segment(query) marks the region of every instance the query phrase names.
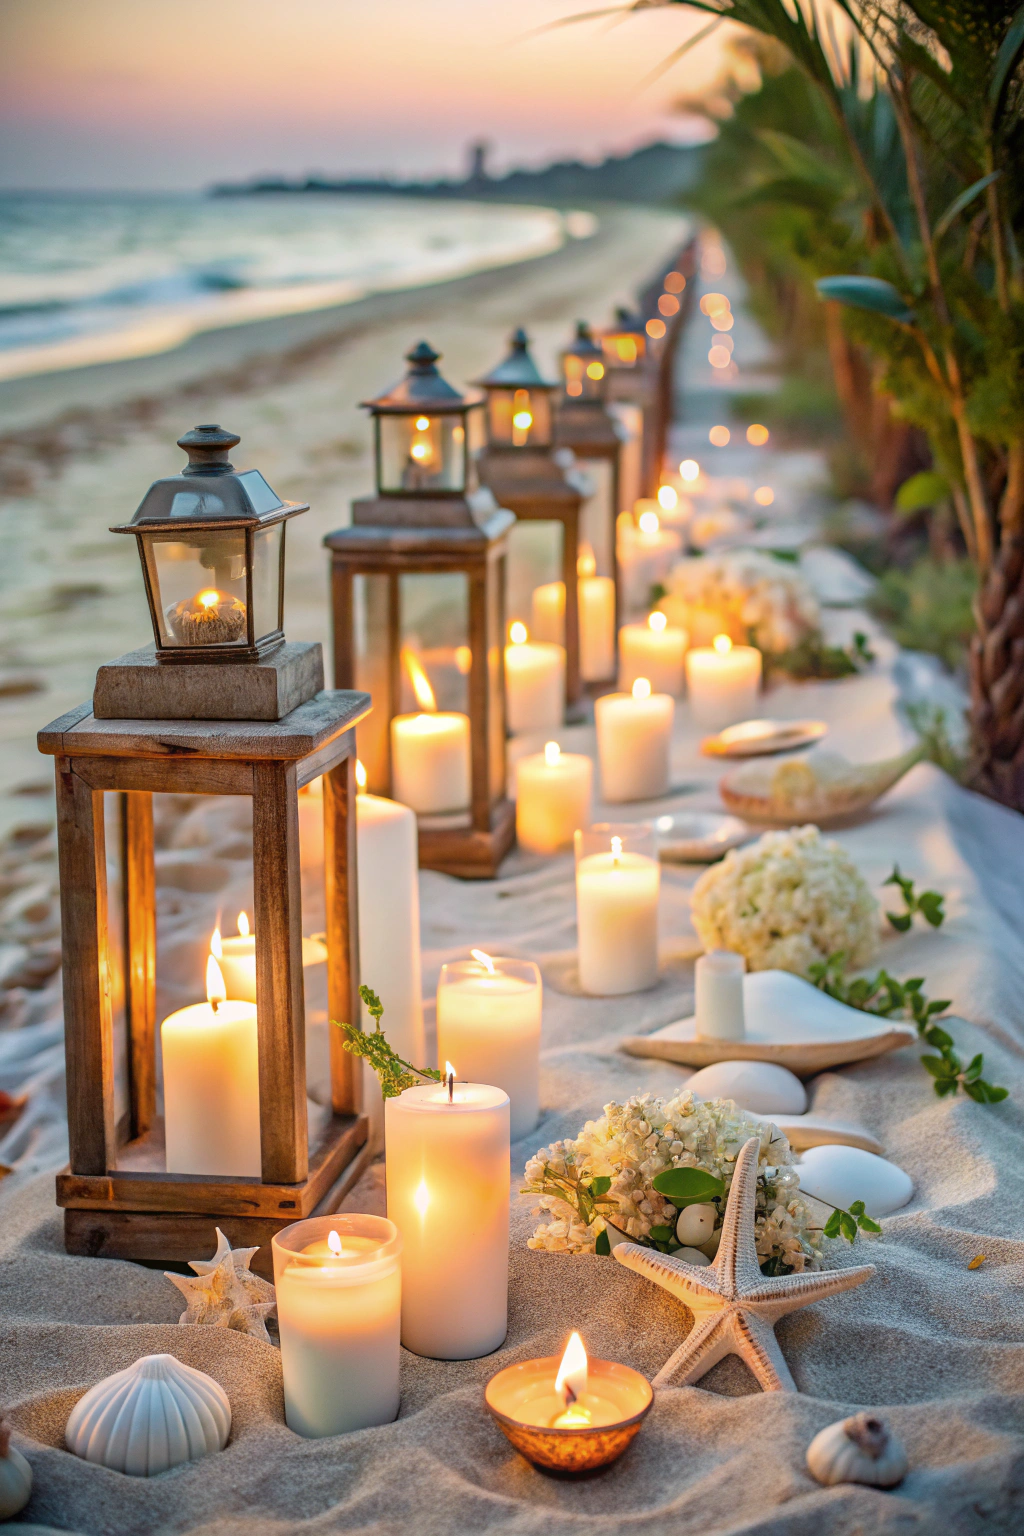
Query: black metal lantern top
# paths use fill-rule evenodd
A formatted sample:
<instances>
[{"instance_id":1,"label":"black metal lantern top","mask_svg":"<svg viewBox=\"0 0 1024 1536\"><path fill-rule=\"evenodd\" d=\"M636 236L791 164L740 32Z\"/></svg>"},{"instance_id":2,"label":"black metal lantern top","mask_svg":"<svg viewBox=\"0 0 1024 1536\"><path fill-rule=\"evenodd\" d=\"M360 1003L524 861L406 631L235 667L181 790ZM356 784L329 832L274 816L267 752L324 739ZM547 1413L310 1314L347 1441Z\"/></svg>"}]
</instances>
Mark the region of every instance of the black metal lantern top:
<instances>
[{"instance_id":1,"label":"black metal lantern top","mask_svg":"<svg viewBox=\"0 0 1024 1536\"><path fill-rule=\"evenodd\" d=\"M647 338L643 319L638 313L632 312L623 306L617 306L615 313L615 323L602 332L601 337L606 364L610 370L634 369L645 355Z\"/></svg>"},{"instance_id":2,"label":"black metal lantern top","mask_svg":"<svg viewBox=\"0 0 1024 1536\"><path fill-rule=\"evenodd\" d=\"M466 424L467 414L479 401L458 391L444 379L435 366L441 356L424 340L405 356L409 366L406 375L386 393L362 403L374 416L377 492L379 496L432 495L448 497L465 493L468 488L469 460Z\"/></svg>"},{"instance_id":3,"label":"black metal lantern top","mask_svg":"<svg viewBox=\"0 0 1024 1536\"><path fill-rule=\"evenodd\" d=\"M283 501L257 470L236 471L227 454L241 439L217 425L199 425L177 441L190 460L181 474L154 482L129 523L113 526L110 531L136 535L145 579L158 660L182 662L256 661L283 644L284 523L291 517L308 509L308 504Z\"/></svg>"},{"instance_id":4,"label":"black metal lantern top","mask_svg":"<svg viewBox=\"0 0 1024 1536\"><path fill-rule=\"evenodd\" d=\"M510 339L510 350L506 358L486 375L474 382L485 390L487 399L487 439L489 448L547 448L551 445L552 429L551 396L559 384L543 378L529 351L529 338L523 328L516 328Z\"/></svg>"},{"instance_id":5,"label":"black metal lantern top","mask_svg":"<svg viewBox=\"0 0 1024 1536\"><path fill-rule=\"evenodd\" d=\"M595 340L589 324L585 321L578 321L573 343L563 351L561 356L565 394L570 400L586 403L600 403L604 400L606 372L603 347Z\"/></svg>"}]
</instances>

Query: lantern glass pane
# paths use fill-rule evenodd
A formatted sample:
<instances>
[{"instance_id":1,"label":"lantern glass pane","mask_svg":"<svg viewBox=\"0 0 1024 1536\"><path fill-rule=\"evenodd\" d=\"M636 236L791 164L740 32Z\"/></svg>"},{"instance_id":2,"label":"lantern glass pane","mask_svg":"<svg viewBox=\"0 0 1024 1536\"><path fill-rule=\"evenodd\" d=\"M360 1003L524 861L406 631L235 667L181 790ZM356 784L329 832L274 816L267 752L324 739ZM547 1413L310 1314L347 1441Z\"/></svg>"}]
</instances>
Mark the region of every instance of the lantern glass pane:
<instances>
[{"instance_id":1,"label":"lantern glass pane","mask_svg":"<svg viewBox=\"0 0 1024 1536\"><path fill-rule=\"evenodd\" d=\"M548 391L540 389L493 389L488 391L488 427L491 446L504 447L548 447L551 442L551 413Z\"/></svg>"},{"instance_id":2,"label":"lantern glass pane","mask_svg":"<svg viewBox=\"0 0 1024 1536\"><path fill-rule=\"evenodd\" d=\"M469 615L468 575L464 572L403 573L399 578L400 647L397 713L444 712L469 713L469 677L472 661Z\"/></svg>"},{"instance_id":3,"label":"lantern glass pane","mask_svg":"<svg viewBox=\"0 0 1024 1536\"><path fill-rule=\"evenodd\" d=\"M245 533L243 529L220 529L207 531L189 530L179 534L143 533L141 541L151 587L159 642L164 647L183 648L247 644L247 599Z\"/></svg>"},{"instance_id":4,"label":"lantern glass pane","mask_svg":"<svg viewBox=\"0 0 1024 1536\"><path fill-rule=\"evenodd\" d=\"M283 622L281 595L281 576L284 546L285 523L279 522L268 527L255 530L253 538L252 599L255 640L281 629Z\"/></svg>"},{"instance_id":5,"label":"lantern glass pane","mask_svg":"<svg viewBox=\"0 0 1024 1536\"><path fill-rule=\"evenodd\" d=\"M354 687L371 695L373 707L369 715L356 728L357 754L367 773L367 787L369 791L386 797L390 795L389 722L393 710L390 685L391 667L389 655L389 609L393 578L383 574L356 574L353 578L353 624L352 651L354 663ZM397 602L397 581L394 595Z\"/></svg>"},{"instance_id":6,"label":"lantern glass pane","mask_svg":"<svg viewBox=\"0 0 1024 1536\"><path fill-rule=\"evenodd\" d=\"M489 793L492 806L504 796L506 787L506 728L504 670L506 559L504 555L488 561L486 578L487 600L487 621L488 751Z\"/></svg>"},{"instance_id":7,"label":"lantern glass pane","mask_svg":"<svg viewBox=\"0 0 1024 1536\"><path fill-rule=\"evenodd\" d=\"M588 401L600 400L604 398L606 372L604 362L600 359L592 357L582 357L573 353L563 354L563 370L566 395L572 399Z\"/></svg>"},{"instance_id":8,"label":"lantern glass pane","mask_svg":"<svg viewBox=\"0 0 1024 1536\"><path fill-rule=\"evenodd\" d=\"M550 640L551 634L538 632L538 621L545 606L543 595L536 604L533 595L537 588L562 581L564 572L563 558L564 524L555 520L520 520L510 529L508 539L508 570L507 615L509 622L519 621L525 624L532 640Z\"/></svg>"},{"instance_id":9,"label":"lantern glass pane","mask_svg":"<svg viewBox=\"0 0 1024 1536\"><path fill-rule=\"evenodd\" d=\"M462 492L466 487L467 447L464 415L460 413L378 416L380 491L384 493L417 492Z\"/></svg>"}]
</instances>

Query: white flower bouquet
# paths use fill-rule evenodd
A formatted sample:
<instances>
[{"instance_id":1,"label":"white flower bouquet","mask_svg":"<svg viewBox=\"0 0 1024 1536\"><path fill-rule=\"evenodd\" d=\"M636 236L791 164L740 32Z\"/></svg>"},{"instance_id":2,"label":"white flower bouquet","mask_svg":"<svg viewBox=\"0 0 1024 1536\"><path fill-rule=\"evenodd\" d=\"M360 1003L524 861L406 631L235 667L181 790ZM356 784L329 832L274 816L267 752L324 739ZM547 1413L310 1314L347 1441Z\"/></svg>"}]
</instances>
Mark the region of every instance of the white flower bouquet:
<instances>
[{"instance_id":1,"label":"white flower bouquet","mask_svg":"<svg viewBox=\"0 0 1024 1536\"><path fill-rule=\"evenodd\" d=\"M526 1190L540 1197L535 1213L547 1216L528 1241L531 1249L579 1254L610 1252L609 1230L668 1253L688 1246L677 1238L678 1207L657 1188L671 1170L695 1170L695 1186L702 1182L710 1197L701 1205L710 1234L698 1249L709 1261L717 1250L725 1204L738 1151L752 1135L760 1138L755 1226L758 1255L764 1272L774 1275L819 1267L822 1229L811 1227L811 1213L799 1193L799 1180L788 1143L775 1127L745 1115L731 1100L700 1101L686 1090L665 1101L647 1093L606 1105L600 1118L587 1123L577 1137L542 1148L526 1163Z\"/></svg>"},{"instance_id":2,"label":"white flower bouquet","mask_svg":"<svg viewBox=\"0 0 1024 1536\"><path fill-rule=\"evenodd\" d=\"M824 839L816 825L766 833L753 845L730 852L721 862L708 868L696 883L690 899L694 927L705 950L728 949L744 955L749 970L781 969L804 976L813 965L841 953L848 969L858 969L871 961L877 949L879 928L877 903L850 857L835 840Z\"/></svg>"},{"instance_id":3,"label":"white flower bouquet","mask_svg":"<svg viewBox=\"0 0 1024 1536\"><path fill-rule=\"evenodd\" d=\"M735 643L754 643L766 656L781 655L820 635L820 606L808 583L794 566L757 550L738 549L701 557L683 559L674 567L668 582L668 604L679 612L685 627L691 629L691 643L706 644L714 637L704 631L728 633Z\"/></svg>"}]
</instances>

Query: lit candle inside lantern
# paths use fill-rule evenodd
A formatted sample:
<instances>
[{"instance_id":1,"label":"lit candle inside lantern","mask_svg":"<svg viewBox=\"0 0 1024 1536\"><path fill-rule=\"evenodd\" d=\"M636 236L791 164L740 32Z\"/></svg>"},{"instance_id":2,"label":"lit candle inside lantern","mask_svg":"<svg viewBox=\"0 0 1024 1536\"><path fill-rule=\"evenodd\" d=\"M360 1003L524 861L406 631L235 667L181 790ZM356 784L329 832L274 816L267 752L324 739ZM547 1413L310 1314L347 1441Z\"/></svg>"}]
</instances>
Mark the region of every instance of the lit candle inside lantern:
<instances>
[{"instance_id":1,"label":"lit candle inside lantern","mask_svg":"<svg viewBox=\"0 0 1024 1536\"><path fill-rule=\"evenodd\" d=\"M480 950L472 950L473 960L443 964L437 990L436 1017L439 1061L454 1057L468 1077L506 1091L511 1103L511 1139L515 1141L535 1128L539 1117L539 1061L542 1009L542 984L539 969L533 962L506 958L493 958Z\"/></svg>"},{"instance_id":2,"label":"lit candle inside lantern","mask_svg":"<svg viewBox=\"0 0 1024 1536\"><path fill-rule=\"evenodd\" d=\"M510 1108L508 1095L498 1087L454 1081L454 1070L446 1063L446 1083L412 1087L385 1102L387 1213L402 1234L402 1343L415 1353L439 1359L478 1359L503 1343L507 1330L510 1163Z\"/></svg>"},{"instance_id":3,"label":"lit candle inside lantern","mask_svg":"<svg viewBox=\"0 0 1024 1536\"><path fill-rule=\"evenodd\" d=\"M654 1399L651 1385L639 1372L613 1362L589 1359L579 1334L573 1331L562 1356L523 1362L504 1368L489 1381L484 1395L488 1408L512 1444L537 1465L565 1472L586 1472L616 1459L634 1438Z\"/></svg>"},{"instance_id":4,"label":"lit candle inside lantern","mask_svg":"<svg viewBox=\"0 0 1024 1536\"><path fill-rule=\"evenodd\" d=\"M596 559L590 546L583 545L577 561L580 638L580 672L584 681L601 681L615 675L615 584L613 578L596 576Z\"/></svg>"},{"instance_id":5,"label":"lit candle inside lantern","mask_svg":"<svg viewBox=\"0 0 1024 1536\"><path fill-rule=\"evenodd\" d=\"M410 457L420 467L427 467L434 461L434 449L430 437L425 435L430 431L430 422L429 418L421 416L414 423L415 433L410 446Z\"/></svg>"},{"instance_id":6,"label":"lit candle inside lantern","mask_svg":"<svg viewBox=\"0 0 1024 1536\"><path fill-rule=\"evenodd\" d=\"M513 446L518 447L527 445L530 430L534 423L529 392L524 389L517 389L513 395L512 440Z\"/></svg>"},{"instance_id":7,"label":"lit candle inside lantern","mask_svg":"<svg viewBox=\"0 0 1024 1536\"><path fill-rule=\"evenodd\" d=\"M565 584L559 580L535 587L531 596L531 628L535 639L565 645Z\"/></svg>"},{"instance_id":8,"label":"lit candle inside lantern","mask_svg":"<svg viewBox=\"0 0 1024 1536\"><path fill-rule=\"evenodd\" d=\"M660 887L660 866L654 851L653 831L643 823L632 826L600 826L576 834L576 885L579 982L583 991L593 995L620 995L649 988L656 983L658 974L658 906Z\"/></svg>"},{"instance_id":9,"label":"lit candle inside lantern","mask_svg":"<svg viewBox=\"0 0 1024 1536\"><path fill-rule=\"evenodd\" d=\"M424 671L413 653L405 648L402 654L421 713L395 716L391 722L392 771L392 796L420 814L460 811L467 808L470 798L470 721L464 713L438 712L433 691Z\"/></svg>"},{"instance_id":10,"label":"lit candle inside lantern","mask_svg":"<svg viewBox=\"0 0 1024 1536\"><path fill-rule=\"evenodd\" d=\"M244 602L230 594L213 587L204 589L190 599L183 599L169 610L167 616L172 633L182 644L192 646L235 643L246 638L247 622L247 610Z\"/></svg>"},{"instance_id":11,"label":"lit candle inside lantern","mask_svg":"<svg viewBox=\"0 0 1024 1536\"><path fill-rule=\"evenodd\" d=\"M516 767L516 833L519 844L530 851L547 854L571 847L575 829L589 827L591 815L593 765L590 758L581 754L563 754L556 742L547 742L543 752L520 759Z\"/></svg>"},{"instance_id":12,"label":"lit candle inside lantern","mask_svg":"<svg viewBox=\"0 0 1024 1536\"><path fill-rule=\"evenodd\" d=\"M653 693L649 679L641 677L633 682L631 693L610 693L595 700L595 715L602 798L607 802L622 802L657 798L668 793L670 785L670 749L675 701L666 693Z\"/></svg>"},{"instance_id":13,"label":"lit candle inside lantern","mask_svg":"<svg viewBox=\"0 0 1024 1536\"><path fill-rule=\"evenodd\" d=\"M207 959L206 982L208 1001L175 1011L161 1023L166 1170L175 1173L259 1178L261 1167L257 1012L253 1002L226 999L224 980L216 958L211 954Z\"/></svg>"},{"instance_id":14,"label":"lit candle inside lantern","mask_svg":"<svg viewBox=\"0 0 1024 1536\"><path fill-rule=\"evenodd\" d=\"M619 631L619 690L629 692L638 677L647 677L655 693L664 693L676 698L682 695L687 634L684 629L670 625L665 613L657 611L650 613L646 623L625 624Z\"/></svg>"},{"instance_id":15,"label":"lit candle inside lantern","mask_svg":"<svg viewBox=\"0 0 1024 1536\"><path fill-rule=\"evenodd\" d=\"M529 642L527 629L520 621L510 626L510 643L504 650L508 728L513 734L555 728L562 724L564 710L566 654L563 646L544 642Z\"/></svg>"},{"instance_id":16,"label":"lit candle inside lantern","mask_svg":"<svg viewBox=\"0 0 1024 1536\"><path fill-rule=\"evenodd\" d=\"M247 914L243 909L237 917L237 935L222 937L219 929L215 928L211 940L211 952L220 967L228 999L238 999L255 1003L257 999L256 984L256 938L250 927ZM302 962L304 967L326 962L327 948L320 939L302 936Z\"/></svg>"},{"instance_id":17,"label":"lit candle inside lantern","mask_svg":"<svg viewBox=\"0 0 1024 1536\"><path fill-rule=\"evenodd\" d=\"M308 1219L282 1229L272 1239L286 1422L294 1432L309 1437L327 1436L391 1422L398 1415L401 1293L401 1237L392 1221L370 1215L334 1215Z\"/></svg>"},{"instance_id":18,"label":"lit candle inside lantern","mask_svg":"<svg viewBox=\"0 0 1024 1536\"><path fill-rule=\"evenodd\" d=\"M622 514L617 523L617 551L625 608L630 613L648 607L652 585L665 583L671 569L681 553L682 541L678 531L662 528L658 513L653 504L641 512L635 521L629 514Z\"/></svg>"},{"instance_id":19,"label":"lit candle inside lantern","mask_svg":"<svg viewBox=\"0 0 1024 1536\"><path fill-rule=\"evenodd\" d=\"M690 649L686 656L686 671L690 710L693 720L700 726L717 730L751 717L756 709L762 673L761 652L753 646L735 645L727 634L718 634L712 646Z\"/></svg>"}]
</instances>

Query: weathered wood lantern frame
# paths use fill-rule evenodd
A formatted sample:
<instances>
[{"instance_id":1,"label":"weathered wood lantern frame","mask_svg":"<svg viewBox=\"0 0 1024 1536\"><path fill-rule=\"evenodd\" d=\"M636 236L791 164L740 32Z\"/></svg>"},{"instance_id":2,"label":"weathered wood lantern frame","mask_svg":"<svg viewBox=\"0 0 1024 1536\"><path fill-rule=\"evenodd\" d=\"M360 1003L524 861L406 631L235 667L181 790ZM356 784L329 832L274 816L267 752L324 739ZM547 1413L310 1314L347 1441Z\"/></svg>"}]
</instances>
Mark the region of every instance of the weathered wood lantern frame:
<instances>
[{"instance_id":1,"label":"weathered wood lantern frame","mask_svg":"<svg viewBox=\"0 0 1024 1536\"><path fill-rule=\"evenodd\" d=\"M637 499L654 497L660 477L661 437L658 426L660 405L657 362L641 316L619 305L616 310L614 324L601 331L599 335L607 369L606 399L614 412L615 405L631 406L640 412L641 426L636 452L637 462L634 486L622 485L623 511Z\"/></svg>"},{"instance_id":2,"label":"weathered wood lantern frame","mask_svg":"<svg viewBox=\"0 0 1024 1536\"><path fill-rule=\"evenodd\" d=\"M159 1261L186 1261L215 1246L214 1227L220 1226L234 1245L269 1244L274 1231L307 1215L332 1211L363 1167L368 1124L361 1111L359 1063L342 1049L339 1030L331 1031L332 1116L316 1146L308 1144L297 790L323 774L328 995L331 1019L359 1018L354 726L369 710L369 698L349 692L322 692L278 722L166 722L96 719L87 703L40 731L39 750L56 758L70 1161L57 1178L57 1203L65 1210L65 1247L71 1253ZM156 1089L156 938L152 794L160 793L252 796L261 1178L212 1177L166 1172ZM111 993L111 927L123 923L128 1112L115 1120L115 1051ZM104 797L110 791L121 797L122 911L108 906Z\"/></svg>"},{"instance_id":3,"label":"weathered wood lantern frame","mask_svg":"<svg viewBox=\"0 0 1024 1536\"><path fill-rule=\"evenodd\" d=\"M332 604L335 684L342 688L365 687L373 694L375 747L362 752L371 791L390 797L394 786L390 722L402 712L404 610L402 578L445 574L465 577L466 623L463 646L470 753L468 809L455 815L418 816L420 865L469 878L491 878L514 840L514 806L506 797L504 661L507 534L515 519L512 512L499 506L489 488L474 486L475 465L467 450L461 482L442 486L397 484L398 476L383 469L380 445L385 437L409 444L409 461L417 480L411 447L430 431L433 445L468 444L467 415L480 402L455 390L436 370L439 355L424 341L407 354L408 372L394 388L364 404L373 417L377 457L377 494L352 502L352 525L329 534L324 541L332 557ZM368 636L369 654L363 652L356 627L367 606L357 595L357 582L374 579L383 598Z\"/></svg>"},{"instance_id":4,"label":"weathered wood lantern frame","mask_svg":"<svg viewBox=\"0 0 1024 1536\"><path fill-rule=\"evenodd\" d=\"M509 508L520 521L556 522L562 526L562 579L565 591L564 634L567 703L575 703L581 694L577 568L579 548L579 516L584 494L574 478L569 451L553 447L555 397L559 384L544 379L530 354L527 333L519 327L511 336L509 355L488 374L474 382L486 392L487 441L477 460L480 479L493 493L500 506ZM532 418L531 423L516 430L515 417L524 413Z\"/></svg>"},{"instance_id":5,"label":"weathered wood lantern frame","mask_svg":"<svg viewBox=\"0 0 1024 1536\"><path fill-rule=\"evenodd\" d=\"M600 529L600 543L607 556L607 568L602 569L602 551L595 546L599 574L612 576L615 582L617 634L620 609L620 581L616 548L616 521L620 508L620 457L622 446L621 429L607 408L607 370L603 348L595 339L587 322L579 321L573 342L562 352L563 390L556 417L555 445L572 451L580 469L586 474L589 461L609 465L608 526ZM587 526L588 509L585 502L581 514L581 537Z\"/></svg>"}]
</instances>

